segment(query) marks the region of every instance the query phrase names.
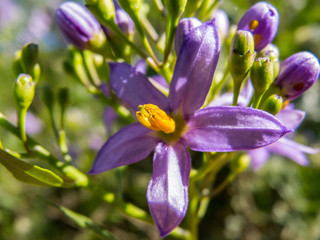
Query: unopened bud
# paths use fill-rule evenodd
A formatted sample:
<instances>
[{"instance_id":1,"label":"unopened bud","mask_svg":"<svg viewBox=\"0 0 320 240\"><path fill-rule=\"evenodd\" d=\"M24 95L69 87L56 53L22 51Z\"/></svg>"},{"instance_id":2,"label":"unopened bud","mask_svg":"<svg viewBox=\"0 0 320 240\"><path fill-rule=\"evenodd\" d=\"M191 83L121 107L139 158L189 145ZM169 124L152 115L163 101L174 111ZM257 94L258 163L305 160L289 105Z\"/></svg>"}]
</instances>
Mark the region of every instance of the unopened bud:
<instances>
[{"instance_id":1,"label":"unopened bud","mask_svg":"<svg viewBox=\"0 0 320 240\"><path fill-rule=\"evenodd\" d=\"M67 88L60 88L58 94L58 101L63 111L64 111L69 103L70 99L69 89Z\"/></svg>"},{"instance_id":2,"label":"unopened bud","mask_svg":"<svg viewBox=\"0 0 320 240\"><path fill-rule=\"evenodd\" d=\"M21 56L21 60L25 69L25 71L24 73L28 74L32 74L32 72L34 67L38 62L38 45L33 43L27 43L22 49Z\"/></svg>"},{"instance_id":3,"label":"unopened bud","mask_svg":"<svg viewBox=\"0 0 320 240\"><path fill-rule=\"evenodd\" d=\"M255 60L251 70L250 78L254 89L254 93L256 100L256 101L260 101L257 99L260 99L263 94L264 94L274 80L273 75L274 77L273 70L273 63L267 58L262 58L262 57Z\"/></svg>"},{"instance_id":4,"label":"unopened bud","mask_svg":"<svg viewBox=\"0 0 320 240\"><path fill-rule=\"evenodd\" d=\"M191 30L201 25L201 21L196 18L183 18L185 19L181 19L178 24L176 29L175 40L175 49L177 56L178 54L180 49L183 41Z\"/></svg>"},{"instance_id":5,"label":"unopened bud","mask_svg":"<svg viewBox=\"0 0 320 240\"><path fill-rule=\"evenodd\" d=\"M263 110L268 112L272 114L273 115L275 115L281 110L283 105L283 101L282 97L276 94L272 94L274 95L269 96L264 102L260 108Z\"/></svg>"},{"instance_id":6,"label":"unopened bud","mask_svg":"<svg viewBox=\"0 0 320 240\"><path fill-rule=\"evenodd\" d=\"M165 5L168 11L169 16L173 19L177 19L181 16L185 9L187 2L187 0L173 0L175 1L169 0L164 0Z\"/></svg>"},{"instance_id":7,"label":"unopened bud","mask_svg":"<svg viewBox=\"0 0 320 240\"><path fill-rule=\"evenodd\" d=\"M318 59L314 55L309 52L300 52L293 55L286 59L280 66L280 71L278 76L274 83L274 84L280 88L281 92L281 96L283 96L285 100L291 100L295 99L301 95L315 83L319 77L320 67Z\"/></svg>"},{"instance_id":8,"label":"unopened bud","mask_svg":"<svg viewBox=\"0 0 320 240\"><path fill-rule=\"evenodd\" d=\"M279 20L278 12L275 7L270 4L266 2L258 2L249 9L244 15L239 22L238 27L239 30L245 30L249 31L253 34L255 42L255 49L258 51L262 50L265 46L273 40L276 34L278 26Z\"/></svg>"},{"instance_id":9,"label":"unopened bud","mask_svg":"<svg viewBox=\"0 0 320 240\"><path fill-rule=\"evenodd\" d=\"M246 170L250 163L250 157L246 154L242 154L242 155L238 157L233 159L230 166L231 168L231 174L237 174Z\"/></svg>"},{"instance_id":10,"label":"unopened bud","mask_svg":"<svg viewBox=\"0 0 320 240\"><path fill-rule=\"evenodd\" d=\"M229 57L229 66L231 74L234 80L238 82L242 82L248 74L253 64L255 58L254 43L253 37L251 33L247 31L238 30L235 34L232 41L231 46Z\"/></svg>"},{"instance_id":11,"label":"unopened bud","mask_svg":"<svg viewBox=\"0 0 320 240\"><path fill-rule=\"evenodd\" d=\"M52 110L53 109L54 101L54 95L52 89L49 85L46 85L42 90L42 99L44 103L49 110Z\"/></svg>"},{"instance_id":12,"label":"unopened bud","mask_svg":"<svg viewBox=\"0 0 320 240\"><path fill-rule=\"evenodd\" d=\"M27 109L31 104L33 100L35 92L35 84L31 76L26 74L20 74L17 79L14 85L14 96L16 105L18 109Z\"/></svg>"},{"instance_id":13,"label":"unopened bud","mask_svg":"<svg viewBox=\"0 0 320 240\"><path fill-rule=\"evenodd\" d=\"M88 49L92 47L101 47L105 43L106 39L101 28L100 24L92 14L84 7L74 2L64 2L60 6L56 12L56 20L59 27L61 31L67 40L75 46L80 49Z\"/></svg>"}]
</instances>

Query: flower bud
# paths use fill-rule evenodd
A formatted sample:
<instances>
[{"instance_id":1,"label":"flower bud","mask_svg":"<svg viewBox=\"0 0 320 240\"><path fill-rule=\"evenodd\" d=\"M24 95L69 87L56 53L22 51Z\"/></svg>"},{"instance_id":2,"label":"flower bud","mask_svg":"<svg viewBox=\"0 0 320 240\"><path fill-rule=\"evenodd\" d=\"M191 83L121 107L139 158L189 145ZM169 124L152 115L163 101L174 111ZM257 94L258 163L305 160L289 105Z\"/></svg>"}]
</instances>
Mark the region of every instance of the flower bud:
<instances>
[{"instance_id":1,"label":"flower bud","mask_svg":"<svg viewBox=\"0 0 320 240\"><path fill-rule=\"evenodd\" d=\"M201 25L201 21L196 18L185 18L180 20L177 26L175 36L175 49L177 56L178 54L183 41L192 29Z\"/></svg>"},{"instance_id":2,"label":"flower bud","mask_svg":"<svg viewBox=\"0 0 320 240\"><path fill-rule=\"evenodd\" d=\"M192 1L187 1L187 3L185 7L184 17L188 18L194 15L195 11L200 8L202 3L203 3L203 0L190 0Z\"/></svg>"},{"instance_id":3,"label":"flower bud","mask_svg":"<svg viewBox=\"0 0 320 240\"><path fill-rule=\"evenodd\" d=\"M138 13L141 5L141 0L118 0L118 1L120 5L130 16L135 15Z\"/></svg>"},{"instance_id":4,"label":"flower bud","mask_svg":"<svg viewBox=\"0 0 320 240\"><path fill-rule=\"evenodd\" d=\"M51 86L47 85L43 87L42 92L42 98L43 102L47 108L51 111L53 109L54 101L55 101L53 92Z\"/></svg>"},{"instance_id":5,"label":"flower bud","mask_svg":"<svg viewBox=\"0 0 320 240\"><path fill-rule=\"evenodd\" d=\"M185 9L187 2L187 0L173 0L175 1L169 0L164 0L164 2L168 12L168 15L173 19L177 19L181 16Z\"/></svg>"},{"instance_id":6,"label":"flower bud","mask_svg":"<svg viewBox=\"0 0 320 240\"><path fill-rule=\"evenodd\" d=\"M297 98L315 83L319 76L320 68L319 61L314 55L309 52L300 52L293 55L286 59L280 66L280 71L278 76L274 83L274 84L280 88L281 93L282 97L286 100L292 100Z\"/></svg>"},{"instance_id":7,"label":"flower bud","mask_svg":"<svg viewBox=\"0 0 320 240\"><path fill-rule=\"evenodd\" d=\"M261 97L269 87L270 85L273 81L273 63L267 58L259 57L261 58L259 58L255 60L251 70L250 78L254 89L254 93L257 97Z\"/></svg>"},{"instance_id":8,"label":"flower bud","mask_svg":"<svg viewBox=\"0 0 320 240\"><path fill-rule=\"evenodd\" d=\"M275 115L282 109L283 103L283 98L280 96L276 94L273 94L267 98L264 102L261 107L258 107L261 109L268 112L273 115Z\"/></svg>"},{"instance_id":9,"label":"flower bud","mask_svg":"<svg viewBox=\"0 0 320 240\"><path fill-rule=\"evenodd\" d=\"M92 47L90 46L102 45L106 40L104 36L99 23L91 13L85 8L78 4L74 2L64 2L60 6L56 12L56 21L61 31L67 40L78 48L81 49L86 49Z\"/></svg>"},{"instance_id":10,"label":"flower bud","mask_svg":"<svg viewBox=\"0 0 320 240\"><path fill-rule=\"evenodd\" d=\"M237 174L246 170L250 163L250 157L246 154L242 154L241 156L234 158L231 162L230 166L231 170L231 174Z\"/></svg>"},{"instance_id":11,"label":"flower bud","mask_svg":"<svg viewBox=\"0 0 320 240\"><path fill-rule=\"evenodd\" d=\"M33 43L29 43L24 46L23 46L21 54L21 60L25 69L25 72L23 73L31 74L35 65L38 63L38 45Z\"/></svg>"},{"instance_id":12,"label":"flower bud","mask_svg":"<svg viewBox=\"0 0 320 240\"><path fill-rule=\"evenodd\" d=\"M31 104L33 100L35 92L35 84L31 76L26 74L20 74L17 79L14 85L14 96L16 105L18 109L27 109Z\"/></svg>"},{"instance_id":13,"label":"flower bud","mask_svg":"<svg viewBox=\"0 0 320 240\"><path fill-rule=\"evenodd\" d=\"M228 16L224 10L219 9L215 11L214 12L212 17L216 19L216 25L218 29L221 39L222 40L226 39L229 33L229 21Z\"/></svg>"},{"instance_id":14,"label":"flower bud","mask_svg":"<svg viewBox=\"0 0 320 240\"><path fill-rule=\"evenodd\" d=\"M116 24L123 33L127 36L131 35L134 33L135 29L135 25L134 23L128 14L121 8L116 0L113 0L113 1L115 8L115 22ZM114 39L118 37L112 30L107 27L103 27L104 32L105 32L108 37L108 39ZM118 39L115 40L118 41Z\"/></svg>"},{"instance_id":15,"label":"flower bud","mask_svg":"<svg viewBox=\"0 0 320 240\"><path fill-rule=\"evenodd\" d=\"M258 53L257 57L266 57L270 59L272 62L273 64L274 80L278 75L280 67L279 56L279 50L275 45L270 43Z\"/></svg>"},{"instance_id":16,"label":"flower bud","mask_svg":"<svg viewBox=\"0 0 320 240\"><path fill-rule=\"evenodd\" d=\"M69 89L67 88L60 88L58 94L58 101L61 107L62 111L64 111L69 103L70 99Z\"/></svg>"},{"instance_id":17,"label":"flower bud","mask_svg":"<svg viewBox=\"0 0 320 240\"><path fill-rule=\"evenodd\" d=\"M252 32L255 42L255 49L258 51L262 50L265 46L273 40L276 34L278 26L279 20L278 12L271 4L264 2L258 2L249 9L244 15L241 19L238 24L238 30L246 30Z\"/></svg>"},{"instance_id":18,"label":"flower bud","mask_svg":"<svg viewBox=\"0 0 320 240\"><path fill-rule=\"evenodd\" d=\"M230 53L229 58L229 63L230 71L234 80L238 82L242 82L246 77L250 70L254 61L255 55L254 46L254 42L252 34L248 31L238 30L235 34L232 41Z\"/></svg>"},{"instance_id":19,"label":"flower bud","mask_svg":"<svg viewBox=\"0 0 320 240\"><path fill-rule=\"evenodd\" d=\"M113 23L115 16L115 8L112 0L84 0L86 6L97 19L103 24L108 25L109 23Z\"/></svg>"}]
</instances>

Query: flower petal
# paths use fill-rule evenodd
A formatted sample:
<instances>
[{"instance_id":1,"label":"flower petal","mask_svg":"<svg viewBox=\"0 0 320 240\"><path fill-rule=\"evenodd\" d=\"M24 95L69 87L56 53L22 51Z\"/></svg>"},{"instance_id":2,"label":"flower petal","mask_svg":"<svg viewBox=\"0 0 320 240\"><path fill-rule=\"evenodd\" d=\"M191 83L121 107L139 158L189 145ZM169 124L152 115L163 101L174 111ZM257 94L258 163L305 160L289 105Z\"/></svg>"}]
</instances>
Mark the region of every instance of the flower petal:
<instances>
[{"instance_id":1,"label":"flower petal","mask_svg":"<svg viewBox=\"0 0 320 240\"><path fill-rule=\"evenodd\" d=\"M275 143L268 146L267 148L272 152L280 155L285 156L291 159L299 164L304 166L309 164L309 160L307 158L305 154L316 154L318 151L318 149L314 149L304 145L300 144L288 139L289 138L283 138L281 139Z\"/></svg>"},{"instance_id":2,"label":"flower petal","mask_svg":"<svg viewBox=\"0 0 320 240\"><path fill-rule=\"evenodd\" d=\"M151 214L159 230L161 237L163 237L170 233L176 226L178 226L184 217L188 206L188 184L191 165L191 160L188 152L185 146L180 141L173 146L167 145L164 143L159 143L155 149L153 164L153 174L147 190L147 198Z\"/></svg>"},{"instance_id":3,"label":"flower petal","mask_svg":"<svg viewBox=\"0 0 320 240\"><path fill-rule=\"evenodd\" d=\"M267 147L263 147L261 148L260 148L248 151L250 158L251 164L250 164L252 169L256 171L260 169L266 162L268 159L270 155L269 151L268 151Z\"/></svg>"},{"instance_id":4,"label":"flower petal","mask_svg":"<svg viewBox=\"0 0 320 240\"><path fill-rule=\"evenodd\" d=\"M214 20L212 20L201 25L191 30L190 32L184 40L178 55L170 88L169 98L171 110L176 111L182 106L183 113L186 115L191 114L202 106L211 85L213 76L219 56L220 50L220 38Z\"/></svg>"},{"instance_id":5,"label":"flower petal","mask_svg":"<svg viewBox=\"0 0 320 240\"><path fill-rule=\"evenodd\" d=\"M147 77L143 73L136 71L136 69L126 63L110 63L110 79L111 85L114 90L119 98L126 104L130 106L134 111L138 111L138 106L141 105L150 103L156 105L164 111L168 111L168 101L164 94L163 94L151 84Z\"/></svg>"},{"instance_id":6,"label":"flower petal","mask_svg":"<svg viewBox=\"0 0 320 240\"><path fill-rule=\"evenodd\" d=\"M293 129L296 129L304 119L306 113L303 111L298 110L294 109L288 109L284 108L286 109L282 109L276 116L280 121L286 125L286 127Z\"/></svg>"},{"instance_id":7,"label":"flower petal","mask_svg":"<svg viewBox=\"0 0 320 240\"><path fill-rule=\"evenodd\" d=\"M188 147L196 151L211 151L224 152L253 149L265 146L278 140L285 134L292 131L284 126L281 122L272 115L264 111L245 107L209 107L196 111L187 124L185 133L183 137Z\"/></svg>"},{"instance_id":8,"label":"flower petal","mask_svg":"<svg viewBox=\"0 0 320 240\"><path fill-rule=\"evenodd\" d=\"M157 138L153 137L150 133L152 131L144 127L139 123L135 123L127 126L123 128L115 134L109 138L99 151L97 155L91 170L88 172L91 174L95 174L103 172L117 167L134 163L143 159L149 155L159 141Z\"/></svg>"}]
</instances>

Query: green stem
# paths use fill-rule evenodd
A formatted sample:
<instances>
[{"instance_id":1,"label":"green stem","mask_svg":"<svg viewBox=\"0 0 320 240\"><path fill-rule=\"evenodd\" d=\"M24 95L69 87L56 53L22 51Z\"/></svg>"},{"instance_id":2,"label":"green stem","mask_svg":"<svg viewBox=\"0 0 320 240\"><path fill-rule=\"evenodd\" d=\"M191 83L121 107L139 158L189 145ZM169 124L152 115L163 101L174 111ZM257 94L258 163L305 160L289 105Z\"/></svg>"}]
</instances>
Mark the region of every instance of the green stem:
<instances>
[{"instance_id":1,"label":"green stem","mask_svg":"<svg viewBox=\"0 0 320 240\"><path fill-rule=\"evenodd\" d=\"M241 80L239 85L239 81L234 81L233 92L234 96L233 97L233 106L237 106L238 99L240 91L240 89L242 81Z\"/></svg>"},{"instance_id":2,"label":"green stem","mask_svg":"<svg viewBox=\"0 0 320 240\"><path fill-rule=\"evenodd\" d=\"M211 192L205 197L210 198L212 198L219 194L222 191L230 184L237 175L239 172L237 171L230 174L230 175Z\"/></svg>"},{"instance_id":3,"label":"green stem","mask_svg":"<svg viewBox=\"0 0 320 240\"><path fill-rule=\"evenodd\" d=\"M192 176L191 177L192 181L197 181L202 179L209 173L214 174L216 173L230 160L229 155L228 153L216 153L213 157L213 159L209 159L209 161L205 164Z\"/></svg>"},{"instance_id":4,"label":"green stem","mask_svg":"<svg viewBox=\"0 0 320 240\"><path fill-rule=\"evenodd\" d=\"M17 112L18 116L18 120L19 136L20 138L23 142L25 148L29 153L29 149L27 143L27 137L25 128L26 122L26 118L27 108L21 108L20 110L19 108Z\"/></svg>"},{"instance_id":5,"label":"green stem","mask_svg":"<svg viewBox=\"0 0 320 240\"><path fill-rule=\"evenodd\" d=\"M163 65L165 65L167 61L171 50L174 37L174 35L176 27L178 20L179 19L174 19L170 16L167 17L166 30L166 39L165 43L164 58L162 64Z\"/></svg>"},{"instance_id":6,"label":"green stem","mask_svg":"<svg viewBox=\"0 0 320 240\"><path fill-rule=\"evenodd\" d=\"M88 51L82 51L82 56L84 63L84 65L90 78L91 79L93 84L95 87L99 87L101 83L99 76L96 69L94 65L92 53Z\"/></svg>"},{"instance_id":7,"label":"green stem","mask_svg":"<svg viewBox=\"0 0 320 240\"><path fill-rule=\"evenodd\" d=\"M111 22L106 22L106 25L111 28L111 29L129 45L130 45L132 49L133 49L149 64L155 71L159 73L159 69L158 66L159 64L157 60L151 58L151 59L132 42L127 37L118 27L115 23L110 21Z\"/></svg>"},{"instance_id":8,"label":"green stem","mask_svg":"<svg viewBox=\"0 0 320 240\"><path fill-rule=\"evenodd\" d=\"M196 195L196 190L195 181L191 179L190 181L189 188L189 205L187 215L187 219L189 226L190 232L190 236L186 239L193 240L198 240L198 228L199 220L197 214L198 210L199 200L197 193Z\"/></svg>"}]
</instances>

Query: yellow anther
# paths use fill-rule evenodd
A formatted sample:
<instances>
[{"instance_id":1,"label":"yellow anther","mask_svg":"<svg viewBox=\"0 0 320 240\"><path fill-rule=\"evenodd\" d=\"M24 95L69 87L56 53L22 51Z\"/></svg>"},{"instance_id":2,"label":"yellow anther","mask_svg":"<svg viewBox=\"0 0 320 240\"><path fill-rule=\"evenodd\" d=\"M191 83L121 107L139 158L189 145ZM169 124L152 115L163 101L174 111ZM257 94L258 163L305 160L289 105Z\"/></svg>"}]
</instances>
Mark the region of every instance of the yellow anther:
<instances>
[{"instance_id":1,"label":"yellow anther","mask_svg":"<svg viewBox=\"0 0 320 240\"><path fill-rule=\"evenodd\" d=\"M255 46L257 46L261 40L262 38L260 34L255 34L254 36L254 40Z\"/></svg>"},{"instance_id":2,"label":"yellow anther","mask_svg":"<svg viewBox=\"0 0 320 240\"><path fill-rule=\"evenodd\" d=\"M157 131L162 131L167 134L174 132L175 128L175 121L170 117L162 110L157 106L152 104L147 104L143 105L139 105L138 109L140 110L136 112L137 120L144 126L150 129Z\"/></svg>"},{"instance_id":3,"label":"yellow anther","mask_svg":"<svg viewBox=\"0 0 320 240\"><path fill-rule=\"evenodd\" d=\"M255 29L259 26L259 22L256 20L254 20L250 22L249 27L251 31L257 30Z\"/></svg>"}]
</instances>

